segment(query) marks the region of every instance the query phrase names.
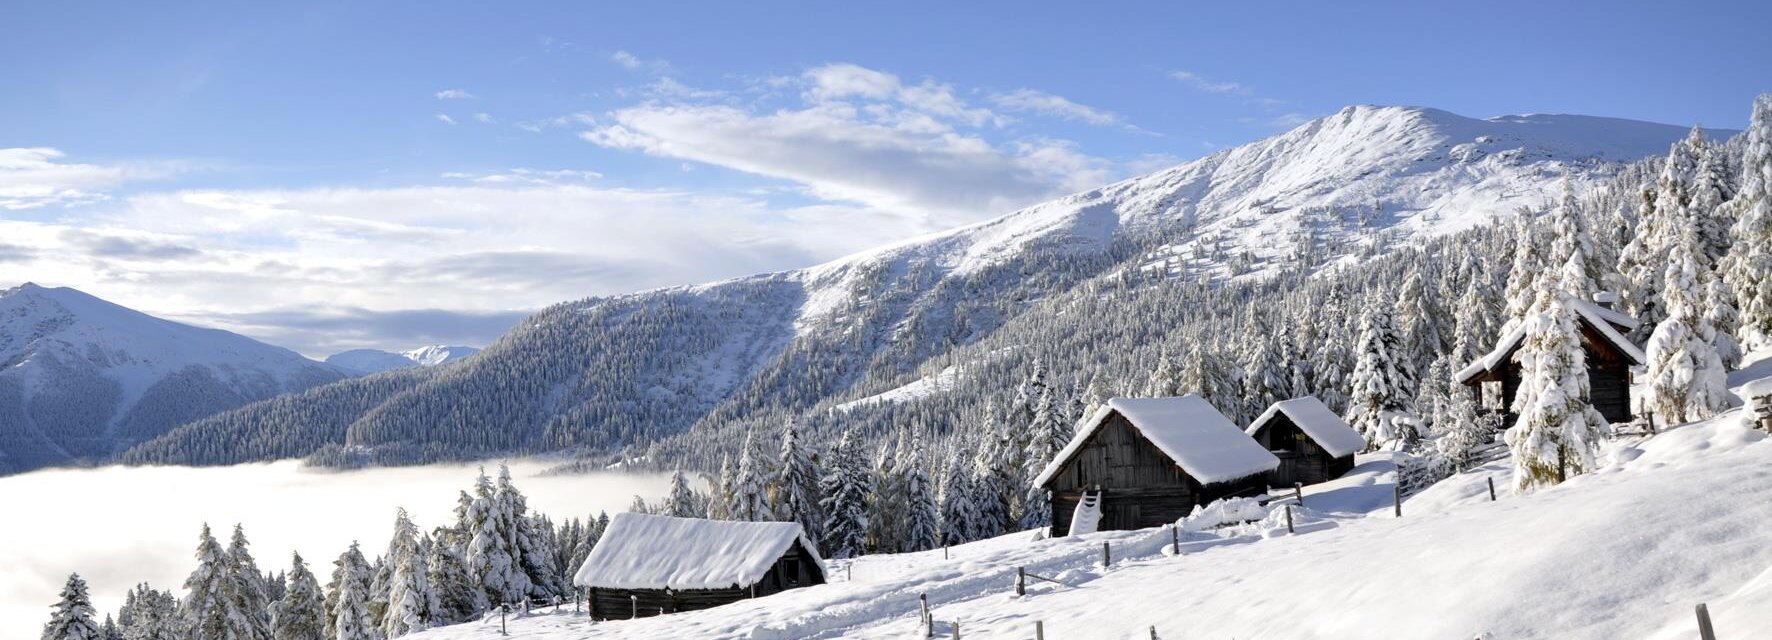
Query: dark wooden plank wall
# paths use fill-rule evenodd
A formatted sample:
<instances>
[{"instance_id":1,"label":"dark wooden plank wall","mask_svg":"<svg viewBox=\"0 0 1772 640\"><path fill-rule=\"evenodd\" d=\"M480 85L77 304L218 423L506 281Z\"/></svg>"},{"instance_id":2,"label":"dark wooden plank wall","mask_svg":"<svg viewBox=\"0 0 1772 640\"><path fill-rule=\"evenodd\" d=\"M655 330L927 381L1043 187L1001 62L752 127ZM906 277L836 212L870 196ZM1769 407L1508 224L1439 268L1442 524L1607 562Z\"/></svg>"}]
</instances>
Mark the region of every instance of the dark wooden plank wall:
<instances>
[{"instance_id":1,"label":"dark wooden plank wall","mask_svg":"<svg viewBox=\"0 0 1772 640\"><path fill-rule=\"evenodd\" d=\"M1586 321L1578 323L1587 362L1590 386L1590 402L1610 423L1629 422L1634 418L1631 408L1630 389L1630 360ZM1514 359L1517 349L1508 355L1501 377L1504 421L1502 428L1511 427L1519 417L1511 408L1522 381L1521 367ZM1472 385L1480 400L1480 380L1493 379L1492 376L1479 376Z\"/></svg>"},{"instance_id":2,"label":"dark wooden plank wall","mask_svg":"<svg viewBox=\"0 0 1772 640\"><path fill-rule=\"evenodd\" d=\"M1251 495L1265 489L1265 481L1260 474L1233 482L1202 487L1118 413L1112 413L1077 453L1048 483L1052 501L1053 519L1050 534L1055 537L1067 534L1076 509L1083 493L1098 486L1103 490L1101 530L1117 530L1153 527L1171 523L1190 514L1195 506L1230 495Z\"/></svg>"},{"instance_id":3,"label":"dark wooden plank wall","mask_svg":"<svg viewBox=\"0 0 1772 640\"><path fill-rule=\"evenodd\" d=\"M1285 413L1278 413L1254 433L1256 441L1280 458L1282 464L1267 477L1269 486L1288 487L1295 483L1314 484L1339 477L1353 468L1353 455L1338 457L1333 456L1307 435Z\"/></svg>"}]
</instances>

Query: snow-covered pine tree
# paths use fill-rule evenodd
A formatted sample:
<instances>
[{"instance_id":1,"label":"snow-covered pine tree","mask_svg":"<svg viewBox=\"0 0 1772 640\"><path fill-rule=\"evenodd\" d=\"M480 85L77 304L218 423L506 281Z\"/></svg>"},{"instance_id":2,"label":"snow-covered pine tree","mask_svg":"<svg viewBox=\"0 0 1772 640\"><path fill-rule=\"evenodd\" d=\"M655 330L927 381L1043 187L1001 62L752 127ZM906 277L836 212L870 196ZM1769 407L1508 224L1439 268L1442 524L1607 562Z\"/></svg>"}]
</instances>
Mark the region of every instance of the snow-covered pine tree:
<instances>
[{"instance_id":1,"label":"snow-covered pine tree","mask_svg":"<svg viewBox=\"0 0 1772 640\"><path fill-rule=\"evenodd\" d=\"M730 456L723 456L716 476L714 480L714 486L708 504L707 517L716 520L728 520L732 519L733 488L736 483L736 469L732 466Z\"/></svg>"},{"instance_id":2,"label":"snow-covered pine tree","mask_svg":"<svg viewBox=\"0 0 1772 640\"><path fill-rule=\"evenodd\" d=\"M298 552L292 555L292 568L287 578L287 587L278 605L274 623L273 636L275 640L326 640L326 619L321 588L316 578Z\"/></svg>"},{"instance_id":3,"label":"snow-covered pine tree","mask_svg":"<svg viewBox=\"0 0 1772 640\"><path fill-rule=\"evenodd\" d=\"M1445 315L1436 288L1429 280L1424 257L1413 265L1401 289L1398 304L1406 357L1413 362L1429 362L1446 350L1446 334L1443 325Z\"/></svg>"},{"instance_id":4,"label":"snow-covered pine tree","mask_svg":"<svg viewBox=\"0 0 1772 640\"><path fill-rule=\"evenodd\" d=\"M1363 315L1350 396L1346 417L1349 424L1361 432L1373 449L1406 445L1415 439L1414 420L1407 412L1412 395L1413 377L1406 362L1401 360L1401 341L1392 325L1390 311L1380 308L1372 308Z\"/></svg>"},{"instance_id":5,"label":"snow-covered pine tree","mask_svg":"<svg viewBox=\"0 0 1772 640\"><path fill-rule=\"evenodd\" d=\"M994 537L1009 532L1016 522L1013 518L1011 494L1019 496L1022 487L1012 479L1017 472L1008 468L1011 458L1001 451L1011 445L1003 435L1003 425L988 421L984 437L979 444L974 460L973 476L970 482L975 492L976 519L973 534L978 538Z\"/></svg>"},{"instance_id":6,"label":"snow-covered pine tree","mask_svg":"<svg viewBox=\"0 0 1772 640\"><path fill-rule=\"evenodd\" d=\"M1696 230L1689 228L1678 236L1668 256L1662 288L1667 314L1651 335L1646 347L1648 391L1643 404L1657 419L1673 424L1705 419L1727 407L1726 375L1722 361L1711 341L1715 337L1702 316L1708 270L1701 264Z\"/></svg>"},{"instance_id":7,"label":"snow-covered pine tree","mask_svg":"<svg viewBox=\"0 0 1772 640\"><path fill-rule=\"evenodd\" d=\"M1737 369L1745 355L1737 336L1740 331L1740 315L1735 306L1735 297L1725 281L1712 273L1706 289L1703 320L1712 336L1712 343L1726 372Z\"/></svg>"},{"instance_id":8,"label":"snow-covered pine tree","mask_svg":"<svg viewBox=\"0 0 1772 640\"><path fill-rule=\"evenodd\" d=\"M1723 274L1735 295L1741 317L1742 337L1749 347L1763 346L1772 340L1772 95L1761 95L1755 101L1749 127L1745 134L1744 154L1742 158L1742 188L1729 205L1738 219L1731 229L1733 244L1724 264Z\"/></svg>"},{"instance_id":9,"label":"snow-covered pine tree","mask_svg":"<svg viewBox=\"0 0 1772 640\"><path fill-rule=\"evenodd\" d=\"M1151 371L1144 386L1143 393L1149 397L1165 397L1182 395L1182 373L1176 365L1174 357L1165 349L1160 351L1157 360L1156 365Z\"/></svg>"},{"instance_id":10,"label":"snow-covered pine tree","mask_svg":"<svg viewBox=\"0 0 1772 640\"><path fill-rule=\"evenodd\" d=\"M327 631L329 640L336 640L336 623L340 613L340 598L343 594L347 582L353 583L357 594L364 604L364 615L368 616L367 605L367 595L371 589L372 575L372 567L363 555L357 542L353 541L350 547L333 562L333 570L325 589L325 605ZM365 622L374 631L374 625L366 617Z\"/></svg>"},{"instance_id":11,"label":"snow-covered pine tree","mask_svg":"<svg viewBox=\"0 0 1772 640\"><path fill-rule=\"evenodd\" d=\"M754 432L747 431L743 443L738 468L731 491L731 519L741 521L765 521L771 519L766 487L769 472L766 458L755 438Z\"/></svg>"},{"instance_id":12,"label":"snow-covered pine tree","mask_svg":"<svg viewBox=\"0 0 1772 640\"><path fill-rule=\"evenodd\" d=\"M960 450L952 450L946 457L948 463L942 474L940 501L940 543L944 545L956 545L975 539L977 512L975 501L976 491L971 482L971 473Z\"/></svg>"},{"instance_id":13,"label":"snow-covered pine tree","mask_svg":"<svg viewBox=\"0 0 1772 640\"><path fill-rule=\"evenodd\" d=\"M169 592L157 590L142 582L127 594L125 604L119 615L119 624L126 640L183 640L185 636L179 616L177 599Z\"/></svg>"},{"instance_id":14,"label":"snow-covered pine tree","mask_svg":"<svg viewBox=\"0 0 1772 640\"><path fill-rule=\"evenodd\" d=\"M1578 299L1586 300L1600 290L1600 283L1605 272L1596 259L1594 242L1570 181L1566 177L1561 186L1562 192L1557 205L1551 210L1551 223L1552 231L1549 258L1546 266L1562 266L1566 269L1573 268L1572 272L1562 274L1560 286Z\"/></svg>"},{"instance_id":15,"label":"snow-covered pine tree","mask_svg":"<svg viewBox=\"0 0 1772 640\"><path fill-rule=\"evenodd\" d=\"M861 456L859 435L854 429L846 430L836 448L830 450L830 462L826 465L821 490L823 497L821 508L825 515L824 538L826 558L848 558L864 553L868 528L867 503L872 491L871 480Z\"/></svg>"},{"instance_id":16,"label":"snow-covered pine tree","mask_svg":"<svg viewBox=\"0 0 1772 640\"><path fill-rule=\"evenodd\" d=\"M1232 418L1239 424L1245 423L1276 402L1292 397L1291 381L1286 361L1276 340L1264 338L1261 334L1245 337L1254 343L1247 360L1243 364L1245 375L1244 379L1243 400L1239 414Z\"/></svg>"},{"instance_id":17,"label":"snow-covered pine tree","mask_svg":"<svg viewBox=\"0 0 1772 640\"><path fill-rule=\"evenodd\" d=\"M337 560L338 576L336 592L329 597L332 601L329 640L379 640L367 607L367 592L371 580L370 569L364 561L357 544L353 542L352 547Z\"/></svg>"},{"instance_id":18,"label":"snow-covered pine tree","mask_svg":"<svg viewBox=\"0 0 1772 640\"><path fill-rule=\"evenodd\" d=\"M110 614L106 614L106 616L100 627L100 637L104 640L124 640L122 634L120 627L114 622L113 618Z\"/></svg>"},{"instance_id":19,"label":"snow-covered pine tree","mask_svg":"<svg viewBox=\"0 0 1772 640\"><path fill-rule=\"evenodd\" d=\"M1026 450L1023 455L1024 465L1021 476L1029 481L1029 487L1024 497L1020 523L1022 530L1049 526L1051 518L1049 494L1044 488L1032 486L1031 480L1040 474L1044 469L1068 443L1071 438L1072 422L1058 410L1059 404L1052 396L1050 388L1045 388L1044 397L1038 401L1032 424L1028 425L1029 436Z\"/></svg>"},{"instance_id":20,"label":"snow-covered pine tree","mask_svg":"<svg viewBox=\"0 0 1772 640\"><path fill-rule=\"evenodd\" d=\"M820 498L818 481L819 473L813 459L800 440L800 429L797 423L790 421L784 429L778 463L777 487L774 504L776 520L799 523L810 540L822 545L823 533L823 520L819 505Z\"/></svg>"},{"instance_id":21,"label":"snow-covered pine tree","mask_svg":"<svg viewBox=\"0 0 1772 640\"><path fill-rule=\"evenodd\" d=\"M1730 231L1735 221L1732 207L1724 206L1732 195L1725 152L1718 145L1701 140L1695 151L1698 160L1693 173L1688 210L1692 225L1698 236L1700 252L1707 266L1715 266L1720 259L1727 254L1732 244Z\"/></svg>"},{"instance_id":22,"label":"snow-covered pine tree","mask_svg":"<svg viewBox=\"0 0 1772 640\"><path fill-rule=\"evenodd\" d=\"M227 554L229 562L227 574L231 596L235 601L235 606L241 613L249 626L249 638L268 640L270 636L270 605L264 584L264 574L260 572L249 551L249 544L240 525L236 524L233 530Z\"/></svg>"},{"instance_id":23,"label":"snow-covered pine tree","mask_svg":"<svg viewBox=\"0 0 1772 640\"><path fill-rule=\"evenodd\" d=\"M1459 391L1452 388L1452 374L1450 358L1447 354L1440 354L1431 363L1423 375L1413 402L1414 414L1419 417L1418 430L1423 437L1435 437L1441 434L1445 428L1437 422L1450 396Z\"/></svg>"},{"instance_id":24,"label":"snow-covered pine tree","mask_svg":"<svg viewBox=\"0 0 1772 640\"><path fill-rule=\"evenodd\" d=\"M440 623L454 623L468 620L486 609L486 594L479 584L470 577L462 557L455 547L445 543L441 535L427 550L426 566L429 572L428 581L437 597L436 621Z\"/></svg>"},{"instance_id":25,"label":"snow-covered pine tree","mask_svg":"<svg viewBox=\"0 0 1772 640\"><path fill-rule=\"evenodd\" d=\"M1330 410L1339 413L1346 410L1348 403L1348 385L1349 358L1342 339L1336 334L1326 332L1313 357L1312 378L1312 391Z\"/></svg>"},{"instance_id":26,"label":"snow-covered pine tree","mask_svg":"<svg viewBox=\"0 0 1772 640\"><path fill-rule=\"evenodd\" d=\"M1642 322L1632 335L1639 337L1650 335L1668 313L1661 287L1666 283L1665 271L1670 251L1684 233L1691 231L1694 220L1689 211L1691 184L1697 163L1697 154L1704 144L1702 130L1695 127L1687 138L1672 145L1652 193L1648 191L1639 210L1637 233L1621 255L1620 269L1629 285L1623 293L1626 311Z\"/></svg>"},{"instance_id":27,"label":"snow-covered pine tree","mask_svg":"<svg viewBox=\"0 0 1772 640\"><path fill-rule=\"evenodd\" d=\"M562 583L554 572L548 538L551 533L551 525L543 526L530 517L526 496L513 483L508 465L501 464L497 487L497 499L500 515L510 533L512 556L517 561L516 582L513 587L519 596L510 602L519 602L525 596L544 601L551 600Z\"/></svg>"},{"instance_id":28,"label":"snow-covered pine tree","mask_svg":"<svg viewBox=\"0 0 1772 640\"><path fill-rule=\"evenodd\" d=\"M388 604L380 626L382 635L388 639L424 630L434 622L435 611L440 607L437 596L431 587L427 559L420 548L417 529L405 509L399 508L397 512L393 535L385 560L392 568L389 583Z\"/></svg>"},{"instance_id":29,"label":"snow-covered pine tree","mask_svg":"<svg viewBox=\"0 0 1772 640\"><path fill-rule=\"evenodd\" d=\"M1512 408L1520 417L1505 435L1515 463L1515 491L1528 491L1533 488L1562 482L1568 475L1592 470L1600 439L1609 431L1606 421L1590 403L1586 358L1577 329L1571 295L1560 287L1559 278L1548 274L1537 283L1539 300L1522 325L1524 333L1519 354L1522 380Z\"/></svg>"},{"instance_id":30,"label":"snow-covered pine tree","mask_svg":"<svg viewBox=\"0 0 1772 640\"><path fill-rule=\"evenodd\" d=\"M183 628L192 636L222 640L257 640L263 628L252 611L241 609L242 597L233 569L234 563L227 552L213 536L206 523L202 530L196 556L198 565L184 583L188 593L181 603L180 616Z\"/></svg>"},{"instance_id":31,"label":"snow-covered pine tree","mask_svg":"<svg viewBox=\"0 0 1772 640\"><path fill-rule=\"evenodd\" d=\"M497 494L490 480L482 470L476 482L474 499L470 507L468 517L471 538L468 543L464 562L471 580L479 584L483 590L489 607L519 601L526 596L528 585L514 547L514 535Z\"/></svg>"},{"instance_id":32,"label":"snow-covered pine tree","mask_svg":"<svg viewBox=\"0 0 1772 640\"><path fill-rule=\"evenodd\" d=\"M903 538L899 546L901 551L912 552L934 548L937 543L939 523L939 516L934 489L928 474L924 469L925 454L920 434L914 434L907 448L902 451L898 466L903 479L905 500Z\"/></svg>"},{"instance_id":33,"label":"snow-covered pine tree","mask_svg":"<svg viewBox=\"0 0 1772 640\"><path fill-rule=\"evenodd\" d=\"M100 628L94 619L96 612L91 603L86 582L75 572L68 577L60 596L60 600L54 605L50 621L45 626L41 636L42 640L103 640Z\"/></svg>"},{"instance_id":34,"label":"snow-covered pine tree","mask_svg":"<svg viewBox=\"0 0 1772 640\"><path fill-rule=\"evenodd\" d=\"M1448 463L1455 471L1462 472L1467 470L1474 464L1477 450L1493 441L1495 429L1492 415L1479 414L1476 398L1466 390L1455 390L1446 400L1435 421L1441 434L1435 441L1435 453Z\"/></svg>"},{"instance_id":35,"label":"snow-covered pine tree","mask_svg":"<svg viewBox=\"0 0 1772 640\"><path fill-rule=\"evenodd\" d=\"M665 515L676 517L689 518L699 517L696 507L696 501L693 493L688 486L685 476L681 469L673 470L670 482L670 487L667 497Z\"/></svg>"},{"instance_id":36,"label":"snow-covered pine tree","mask_svg":"<svg viewBox=\"0 0 1772 640\"><path fill-rule=\"evenodd\" d=\"M1510 331L1527 315L1529 306L1533 302L1536 280L1546 270L1545 255L1547 243L1529 211L1519 211L1514 218L1514 245L1512 266L1509 272L1504 297L1503 332Z\"/></svg>"},{"instance_id":37,"label":"snow-covered pine tree","mask_svg":"<svg viewBox=\"0 0 1772 640\"><path fill-rule=\"evenodd\" d=\"M1453 362L1460 367L1467 365L1486 353L1494 341L1499 337L1501 309L1493 282L1487 275L1480 273L1471 278L1459 300L1455 311L1456 327L1452 352Z\"/></svg>"},{"instance_id":38,"label":"snow-covered pine tree","mask_svg":"<svg viewBox=\"0 0 1772 640\"><path fill-rule=\"evenodd\" d=\"M906 445L902 431L895 440L888 440L876 451L871 468L873 487L868 504L868 534L869 548L876 553L897 553L903 538L902 529L905 523L905 482L899 463L899 453Z\"/></svg>"}]
</instances>

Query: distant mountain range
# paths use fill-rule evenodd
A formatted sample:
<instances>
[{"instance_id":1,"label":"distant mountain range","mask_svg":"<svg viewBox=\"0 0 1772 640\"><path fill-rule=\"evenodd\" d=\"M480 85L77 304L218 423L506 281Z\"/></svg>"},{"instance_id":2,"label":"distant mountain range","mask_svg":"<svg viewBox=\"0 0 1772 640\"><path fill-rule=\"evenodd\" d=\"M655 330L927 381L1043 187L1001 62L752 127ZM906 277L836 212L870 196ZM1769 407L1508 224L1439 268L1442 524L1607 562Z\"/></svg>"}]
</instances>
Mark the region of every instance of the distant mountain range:
<instances>
[{"instance_id":1,"label":"distant mountain range","mask_svg":"<svg viewBox=\"0 0 1772 640\"><path fill-rule=\"evenodd\" d=\"M1222 151L1166 170L1023 209L990 221L907 241L813 267L719 282L564 303L538 313L460 366L374 374L251 405L192 423L128 453L127 461L214 464L305 455L324 450L411 461L515 451L640 446L692 430L822 408L871 397L878 401L845 405L853 412L931 394L886 394L916 380L1046 301L1091 281L1161 277L1190 282L1262 277L1289 268L1311 272L1468 228L1553 198L1566 180L1582 191L1615 176L1624 163L1663 153L1688 131L1683 127L1588 116L1532 115L1476 119L1427 108L1355 106L1267 139Z\"/></svg>"},{"instance_id":2,"label":"distant mountain range","mask_svg":"<svg viewBox=\"0 0 1772 640\"><path fill-rule=\"evenodd\" d=\"M350 376L361 376L396 369L434 366L457 361L477 353L479 349L473 347L433 345L398 353L375 349L358 349L342 352L326 358L325 362Z\"/></svg>"},{"instance_id":3,"label":"distant mountain range","mask_svg":"<svg viewBox=\"0 0 1772 640\"><path fill-rule=\"evenodd\" d=\"M68 288L48 288L29 283L0 291L0 473L18 472L44 466L103 460L132 445L161 435L176 426L253 402L342 380L340 372L291 351L221 330L199 328L149 316Z\"/></svg>"}]
</instances>

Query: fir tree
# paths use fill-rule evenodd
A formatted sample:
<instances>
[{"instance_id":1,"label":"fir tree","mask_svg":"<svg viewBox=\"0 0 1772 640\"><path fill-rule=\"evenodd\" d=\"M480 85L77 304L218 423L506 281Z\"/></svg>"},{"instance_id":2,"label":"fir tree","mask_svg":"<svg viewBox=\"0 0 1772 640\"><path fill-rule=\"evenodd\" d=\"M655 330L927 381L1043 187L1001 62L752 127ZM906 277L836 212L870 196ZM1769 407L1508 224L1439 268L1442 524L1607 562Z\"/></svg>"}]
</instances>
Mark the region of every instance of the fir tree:
<instances>
[{"instance_id":1,"label":"fir tree","mask_svg":"<svg viewBox=\"0 0 1772 640\"><path fill-rule=\"evenodd\" d=\"M742 447L738 470L731 491L731 519L742 521L768 521L771 515L766 492L766 485L768 474L767 463L752 432L747 432Z\"/></svg>"},{"instance_id":2,"label":"fir tree","mask_svg":"<svg viewBox=\"0 0 1772 640\"><path fill-rule=\"evenodd\" d=\"M356 543L352 543L351 549L341 555L337 563L338 575L336 590L330 597L332 601L329 639L334 640L378 640L367 606L367 592L371 579L369 566L365 563Z\"/></svg>"},{"instance_id":3,"label":"fir tree","mask_svg":"<svg viewBox=\"0 0 1772 640\"><path fill-rule=\"evenodd\" d=\"M1071 438L1072 421L1058 411L1058 404L1051 396L1050 387L1043 387L1043 396L1037 400L1033 421L1027 428L1030 435L1023 458L1025 464L1020 477L1030 480L1038 476L1067 444ZM1049 493L1043 488L1030 486L1024 498L1020 524L1023 529L1039 528L1049 526L1051 518Z\"/></svg>"},{"instance_id":4,"label":"fir tree","mask_svg":"<svg viewBox=\"0 0 1772 640\"><path fill-rule=\"evenodd\" d=\"M1733 244L1724 264L1723 275L1736 297L1743 337L1750 346L1765 345L1772 336L1772 95L1762 95L1755 100L1752 116L1745 138L1742 172L1742 188L1729 205L1738 218L1731 230Z\"/></svg>"},{"instance_id":5,"label":"fir tree","mask_svg":"<svg viewBox=\"0 0 1772 640\"><path fill-rule=\"evenodd\" d=\"M180 615L184 627L190 634L207 639L224 640L258 640L267 631L261 619L263 612L244 609L241 604L249 600L250 594L242 593L242 584L234 560L212 535L208 526L204 524L196 556L199 565L186 580L187 597L181 603Z\"/></svg>"},{"instance_id":6,"label":"fir tree","mask_svg":"<svg viewBox=\"0 0 1772 640\"><path fill-rule=\"evenodd\" d=\"M1714 334L1702 316L1705 284L1709 271L1699 263L1696 231L1689 229L1680 235L1669 255L1662 286L1668 315L1650 336L1647 346L1649 390L1644 404L1656 417L1669 423L1680 423L1708 418L1727 407L1726 376L1721 358L1712 342Z\"/></svg>"},{"instance_id":7,"label":"fir tree","mask_svg":"<svg viewBox=\"0 0 1772 640\"><path fill-rule=\"evenodd\" d=\"M960 451L953 451L947 456L948 464L943 472L940 497L940 542L944 545L956 545L975 539L977 512L975 501L976 490L971 483L971 475Z\"/></svg>"},{"instance_id":8,"label":"fir tree","mask_svg":"<svg viewBox=\"0 0 1772 640\"><path fill-rule=\"evenodd\" d=\"M267 598L263 575L258 569L248 549L249 545L241 526L236 524L227 550L228 566L226 577L229 584L228 590L234 601L234 608L245 621L246 637L261 640L268 640L270 636L270 602Z\"/></svg>"},{"instance_id":9,"label":"fir tree","mask_svg":"<svg viewBox=\"0 0 1772 640\"><path fill-rule=\"evenodd\" d=\"M292 568L287 578L288 586L278 604L273 635L276 640L324 640L326 636L326 619L321 588L316 578L299 554L295 552L292 556Z\"/></svg>"},{"instance_id":10,"label":"fir tree","mask_svg":"<svg viewBox=\"0 0 1772 640\"><path fill-rule=\"evenodd\" d=\"M1364 314L1357 350L1357 359L1353 373L1347 421L1363 434L1371 448L1408 444L1417 436L1407 407L1412 395L1413 377L1407 362L1400 358L1401 341L1392 326L1390 313L1382 309L1371 309Z\"/></svg>"},{"instance_id":11,"label":"fir tree","mask_svg":"<svg viewBox=\"0 0 1772 640\"><path fill-rule=\"evenodd\" d=\"M695 498L693 493L689 488L685 477L680 468L673 472L670 481L670 489L667 497L665 515L676 517L689 518L698 517Z\"/></svg>"},{"instance_id":12,"label":"fir tree","mask_svg":"<svg viewBox=\"0 0 1772 640\"><path fill-rule=\"evenodd\" d=\"M96 613L91 603L86 582L75 573L69 576L60 595L60 599L54 607L50 621L46 624L41 636L42 640L102 640L101 630L94 618Z\"/></svg>"},{"instance_id":13,"label":"fir tree","mask_svg":"<svg viewBox=\"0 0 1772 640\"><path fill-rule=\"evenodd\" d=\"M397 512L393 535L386 558L391 570L387 610L382 617L381 630L384 637L393 638L423 630L433 622L435 611L439 608L438 599L430 584L427 558L420 548L417 529L402 507Z\"/></svg>"},{"instance_id":14,"label":"fir tree","mask_svg":"<svg viewBox=\"0 0 1772 640\"><path fill-rule=\"evenodd\" d=\"M1538 284L1541 310L1528 316L1523 326L1524 334L1519 355L1522 380L1513 408L1520 418L1505 434L1515 462L1515 490L1522 491L1563 481L1570 474L1593 470L1595 466L1594 455L1608 427L1603 417L1590 404L1586 357L1576 327L1570 294L1556 286L1552 278L1543 278Z\"/></svg>"},{"instance_id":15,"label":"fir tree","mask_svg":"<svg viewBox=\"0 0 1772 640\"><path fill-rule=\"evenodd\" d=\"M825 515L824 533L827 557L838 558L854 557L864 552L868 530L867 503L873 487L865 466L860 457L859 435L852 429L845 432L837 447L831 451L830 462L826 467L821 489L822 496L821 509Z\"/></svg>"},{"instance_id":16,"label":"fir tree","mask_svg":"<svg viewBox=\"0 0 1772 640\"><path fill-rule=\"evenodd\" d=\"M514 543L515 536L505 510L489 478L482 471L476 482L475 496L468 513L471 536L464 561L471 579L481 585L489 607L522 600L527 595L528 587L526 577L523 573Z\"/></svg>"},{"instance_id":17,"label":"fir tree","mask_svg":"<svg viewBox=\"0 0 1772 640\"><path fill-rule=\"evenodd\" d=\"M440 538L428 548L426 566L429 572L428 581L437 597L436 622L447 623L467 621L486 609L486 594L470 576L460 554L456 549Z\"/></svg>"},{"instance_id":18,"label":"fir tree","mask_svg":"<svg viewBox=\"0 0 1772 640\"><path fill-rule=\"evenodd\" d=\"M736 483L736 471L732 465L729 457L723 457L714 484L714 488L708 504L708 518L718 520L728 520L733 519L733 488Z\"/></svg>"},{"instance_id":19,"label":"fir tree","mask_svg":"<svg viewBox=\"0 0 1772 640\"><path fill-rule=\"evenodd\" d=\"M1561 185L1562 195L1551 214L1552 238L1547 266L1563 265L1571 271L1560 276L1560 286L1576 299L1585 300L1600 290L1600 282L1605 270L1600 267L1596 258L1594 244L1585 218L1581 212L1570 181L1566 178Z\"/></svg>"},{"instance_id":20,"label":"fir tree","mask_svg":"<svg viewBox=\"0 0 1772 640\"><path fill-rule=\"evenodd\" d=\"M554 571L548 537L552 527L539 524L530 516L526 498L512 480L508 466L501 463L496 495L500 514L510 535L510 549L517 568L513 575L512 592L516 597L507 601L516 603L528 596L543 601L552 599L562 583Z\"/></svg>"},{"instance_id":21,"label":"fir tree","mask_svg":"<svg viewBox=\"0 0 1772 640\"><path fill-rule=\"evenodd\" d=\"M125 640L181 640L185 637L179 616L177 599L170 593L153 589L143 582L126 594L125 604L119 614L119 624Z\"/></svg>"},{"instance_id":22,"label":"fir tree","mask_svg":"<svg viewBox=\"0 0 1772 640\"><path fill-rule=\"evenodd\" d=\"M784 429L778 463L777 487L774 506L777 521L798 522L810 540L822 544L823 534L823 520L819 507L818 470L813 460L800 441L798 424L790 421Z\"/></svg>"},{"instance_id":23,"label":"fir tree","mask_svg":"<svg viewBox=\"0 0 1772 640\"><path fill-rule=\"evenodd\" d=\"M1476 400L1470 393L1454 392L1445 401L1435 420L1436 425L1442 434L1435 440L1435 453L1456 471L1462 472L1475 465L1478 449L1494 441L1494 414L1479 414Z\"/></svg>"}]
</instances>

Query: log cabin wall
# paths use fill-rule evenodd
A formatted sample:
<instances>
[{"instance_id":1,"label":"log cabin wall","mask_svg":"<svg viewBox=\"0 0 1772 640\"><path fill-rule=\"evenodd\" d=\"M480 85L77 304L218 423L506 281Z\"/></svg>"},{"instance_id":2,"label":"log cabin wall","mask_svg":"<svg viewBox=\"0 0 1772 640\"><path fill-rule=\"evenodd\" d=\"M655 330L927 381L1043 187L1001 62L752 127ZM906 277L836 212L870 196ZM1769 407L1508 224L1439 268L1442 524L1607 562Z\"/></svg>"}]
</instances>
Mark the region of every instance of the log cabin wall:
<instances>
[{"instance_id":1,"label":"log cabin wall","mask_svg":"<svg viewBox=\"0 0 1772 640\"><path fill-rule=\"evenodd\" d=\"M1339 477L1353 468L1353 455L1338 457L1331 455L1300 429L1293 420L1283 412L1277 412L1274 416L1258 428L1253 435L1256 441L1280 459L1281 465L1267 476L1268 486L1289 487L1296 483L1315 484Z\"/></svg>"},{"instance_id":2,"label":"log cabin wall","mask_svg":"<svg viewBox=\"0 0 1772 640\"><path fill-rule=\"evenodd\" d=\"M1204 487L1190 477L1171 459L1146 438L1121 414L1114 412L1104 419L1103 423L1048 483L1053 516L1050 534L1055 537L1068 534L1073 516L1084 492L1099 486L1103 490L1101 530L1120 530L1153 527L1171 523L1190 514L1195 506L1230 495L1249 495L1266 487L1261 475Z\"/></svg>"}]
</instances>

